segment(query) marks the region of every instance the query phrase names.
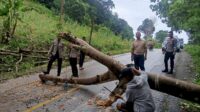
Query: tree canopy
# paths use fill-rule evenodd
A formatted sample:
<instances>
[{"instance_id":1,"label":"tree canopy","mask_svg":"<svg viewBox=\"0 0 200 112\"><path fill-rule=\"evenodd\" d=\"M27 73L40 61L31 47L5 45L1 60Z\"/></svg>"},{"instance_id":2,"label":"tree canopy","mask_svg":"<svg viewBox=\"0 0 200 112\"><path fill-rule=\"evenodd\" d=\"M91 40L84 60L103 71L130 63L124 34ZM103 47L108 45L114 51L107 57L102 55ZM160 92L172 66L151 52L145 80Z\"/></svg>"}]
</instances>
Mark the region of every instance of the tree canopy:
<instances>
[{"instance_id":1,"label":"tree canopy","mask_svg":"<svg viewBox=\"0 0 200 112\"><path fill-rule=\"evenodd\" d=\"M189 35L191 40L193 40L193 43L200 43L200 32L198 31L200 28L200 2L197 0L162 0L158 1L154 0L151 0L152 4L151 6L150 6L152 10L156 12L156 13L162 20L164 22L170 27L172 27L172 30L176 31L185 30Z\"/></svg>"},{"instance_id":2,"label":"tree canopy","mask_svg":"<svg viewBox=\"0 0 200 112\"><path fill-rule=\"evenodd\" d=\"M169 36L168 35L168 31L161 30L157 32L156 31L155 38L159 43L162 43L164 41L165 37Z\"/></svg>"},{"instance_id":3,"label":"tree canopy","mask_svg":"<svg viewBox=\"0 0 200 112\"><path fill-rule=\"evenodd\" d=\"M139 26L137 30L142 32L143 34L144 32L146 39L147 37L151 37L151 36L155 30L154 23L151 19L147 18L141 23L143 24Z\"/></svg>"},{"instance_id":4,"label":"tree canopy","mask_svg":"<svg viewBox=\"0 0 200 112\"><path fill-rule=\"evenodd\" d=\"M112 10L115 6L112 0L65 0L65 4L64 7L65 11L64 12L66 16L66 17L78 22L78 23L83 24L90 25L91 23L91 19L95 22L93 23L97 25L101 25L105 26L115 33L116 35L120 35L123 39L131 39L133 36L133 30L128 24L126 21L113 14ZM38 0L39 2L43 4L49 8L53 10L57 13L59 13L60 9L60 0Z\"/></svg>"}]
</instances>

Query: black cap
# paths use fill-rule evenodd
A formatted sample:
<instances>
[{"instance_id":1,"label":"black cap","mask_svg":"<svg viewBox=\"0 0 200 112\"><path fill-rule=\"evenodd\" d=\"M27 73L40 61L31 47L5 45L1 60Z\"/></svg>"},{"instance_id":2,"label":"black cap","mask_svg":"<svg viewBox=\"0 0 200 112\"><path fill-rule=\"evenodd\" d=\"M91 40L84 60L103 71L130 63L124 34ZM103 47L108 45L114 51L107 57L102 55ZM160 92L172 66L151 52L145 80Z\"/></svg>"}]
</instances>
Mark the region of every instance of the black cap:
<instances>
[{"instance_id":1,"label":"black cap","mask_svg":"<svg viewBox=\"0 0 200 112\"><path fill-rule=\"evenodd\" d=\"M132 67L126 67L128 68L124 68L121 72L119 76L119 79L121 79L125 77L133 77Z\"/></svg>"}]
</instances>

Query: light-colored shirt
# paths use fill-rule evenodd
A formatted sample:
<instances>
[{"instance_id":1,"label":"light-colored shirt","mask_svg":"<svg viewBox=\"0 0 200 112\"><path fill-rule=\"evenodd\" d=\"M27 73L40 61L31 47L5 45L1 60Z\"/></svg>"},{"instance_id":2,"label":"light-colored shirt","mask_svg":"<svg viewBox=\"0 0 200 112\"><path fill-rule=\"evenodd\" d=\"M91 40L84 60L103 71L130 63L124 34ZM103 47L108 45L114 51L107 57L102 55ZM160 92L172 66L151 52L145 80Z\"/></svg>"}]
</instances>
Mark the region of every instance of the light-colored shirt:
<instances>
[{"instance_id":1,"label":"light-colored shirt","mask_svg":"<svg viewBox=\"0 0 200 112\"><path fill-rule=\"evenodd\" d=\"M177 44L177 40L174 38L166 37L166 39L163 44L164 44L163 47L165 48L166 52L174 52L176 50Z\"/></svg>"},{"instance_id":2,"label":"light-colored shirt","mask_svg":"<svg viewBox=\"0 0 200 112\"><path fill-rule=\"evenodd\" d=\"M77 49L71 46L70 49L69 54L69 58L78 58L80 54L80 51Z\"/></svg>"},{"instance_id":3,"label":"light-colored shirt","mask_svg":"<svg viewBox=\"0 0 200 112\"><path fill-rule=\"evenodd\" d=\"M58 41L57 37L53 42L50 48L49 53L51 55L56 55L57 51L58 52L59 58L63 58L64 46L64 44L60 41L62 40Z\"/></svg>"}]
</instances>

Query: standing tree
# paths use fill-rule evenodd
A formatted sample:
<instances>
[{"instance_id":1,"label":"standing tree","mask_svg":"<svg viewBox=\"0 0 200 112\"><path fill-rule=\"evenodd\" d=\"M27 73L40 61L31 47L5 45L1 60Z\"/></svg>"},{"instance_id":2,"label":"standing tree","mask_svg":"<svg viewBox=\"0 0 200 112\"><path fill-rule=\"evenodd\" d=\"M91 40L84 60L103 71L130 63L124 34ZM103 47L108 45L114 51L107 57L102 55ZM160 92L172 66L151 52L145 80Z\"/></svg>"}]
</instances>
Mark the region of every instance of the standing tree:
<instances>
[{"instance_id":1,"label":"standing tree","mask_svg":"<svg viewBox=\"0 0 200 112\"><path fill-rule=\"evenodd\" d=\"M151 19L147 18L143 21L142 25L139 26L137 30L140 31L145 34L145 37L143 38L147 39L147 37L151 37L151 36L155 30L154 23Z\"/></svg>"},{"instance_id":2,"label":"standing tree","mask_svg":"<svg viewBox=\"0 0 200 112\"><path fill-rule=\"evenodd\" d=\"M199 31L200 27L199 22L200 24L200 2L197 0L158 0L160 1L155 0L151 0L152 4L151 6L150 6L152 10L156 12L156 13L162 20L162 22L166 22L169 27L172 27L172 30L179 31L179 30L183 30L187 32L191 37L191 40L193 40L193 42L199 44L200 42L200 35Z\"/></svg>"},{"instance_id":3,"label":"standing tree","mask_svg":"<svg viewBox=\"0 0 200 112\"><path fill-rule=\"evenodd\" d=\"M165 37L169 36L168 35L168 31L165 31L161 30L157 32L156 31L155 38L156 40L161 43L164 41Z\"/></svg>"},{"instance_id":4,"label":"standing tree","mask_svg":"<svg viewBox=\"0 0 200 112\"><path fill-rule=\"evenodd\" d=\"M0 16L3 16L4 17L3 24L3 29L1 37L2 37L2 43L8 43L10 39L14 37L14 35L17 25L18 20L20 19L19 17L19 13L18 13L21 6L22 6L23 0L1 0L0 3L2 6L0 8Z\"/></svg>"},{"instance_id":5,"label":"standing tree","mask_svg":"<svg viewBox=\"0 0 200 112\"><path fill-rule=\"evenodd\" d=\"M57 26L58 29L62 31L63 29L64 15L64 10L65 0L61 0L60 7L60 18L59 22Z\"/></svg>"},{"instance_id":6,"label":"standing tree","mask_svg":"<svg viewBox=\"0 0 200 112\"><path fill-rule=\"evenodd\" d=\"M89 7L88 15L89 13L91 24L91 28L89 36L89 44L91 44L92 39L92 35L95 23L94 22L96 18L96 11L95 7L91 7L90 9Z\"/></svg>"}]
</instances>

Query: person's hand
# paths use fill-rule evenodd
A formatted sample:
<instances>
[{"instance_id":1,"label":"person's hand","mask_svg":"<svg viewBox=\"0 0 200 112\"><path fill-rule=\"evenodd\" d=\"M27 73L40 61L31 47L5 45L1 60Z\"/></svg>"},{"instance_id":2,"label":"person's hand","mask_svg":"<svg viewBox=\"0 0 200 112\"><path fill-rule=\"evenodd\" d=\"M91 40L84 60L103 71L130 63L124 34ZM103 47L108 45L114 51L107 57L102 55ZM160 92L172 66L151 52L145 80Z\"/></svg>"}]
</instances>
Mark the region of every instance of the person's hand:
<instances>
[{"instance_id":1,"label":"person's hand","mask_svg":"<svg viewBox=\"0 0 200 112\"><path fill-rule=\"evenodd\" d=\"M176 53L176 51L174 51L173 54L174 56Z\"/></svg>"},{"instance_id":2,"label":"person's hand","mask_svg":"<svg viewBox=\"0 0 200 112\"><path fill-rule=\"evenodd\" d=\"M51 54L49 52L48 54L48 60L52 59L51 58Z\"/></svg>"},{"instance_id":3,"label":"person's hand","mask_svg":"<svg viewBox=\"0 0 200 112\"><path fill-rule=\"evenodd\" d=\"M165 54L166 50L163 46L162 51L162 53Z\"/></svg>"},{"instance_id":4,"label":"person's hand","mask_svg":"<svg viewBox=\"0 0 200 112\"><path fill-rule=\"evenodd\" d=\"M145 62L147 59L146 55L144 58Z\"/></svg>"},{"instance_id":5,"label":"person's hand","mask_svg":"<svg viewBox=\"0 0 200 112\"><path fill-rule=\"evenodd\" d=\"M132 69L132 70L134 74L134 75L139 76L140 75L140 71L135 68Z\"/></svg>"},{"instance_id":6,"label":"person's hand","mask_svg":"<svg viewBox=\"0 0 200 112\"><path fill-rule=\"evenodd\" d=\"M116 105L117 109L124 112L128 112L125 108L125 104L123 102L122 104L118 104Z\"/></svg>"},{"instance_id":7,"label":"person's hand","mask_svg":"<svg viewBox=\"0 0 200 112\"><path fill-rule=\"evenodd\" d=\"M102 106L107 107L112 105L112 101L109 99L103 99L105 100L99 99L101 100L97 100L96 103L98 106Z\"/></svg>"},{"instance_id":8,"label":"person's hand","mask_svg":"<svg viewBox=\"0 0 200 112\"><path fill-rule=\"evenodd\" d=\"M117 109L121 111L122 109L122 105L120 104L118 104L116 105Z\"/></svg>"},{"instance_id":9,"label":"person's hand","mask_svg":"<svg viewBox=\"0 0 200 112\"><path fill-rule=\"evenodd\" d=\"M135 54L131 53L131 61L134 61L134 55Z\"/></svg>"}]
</instances>

